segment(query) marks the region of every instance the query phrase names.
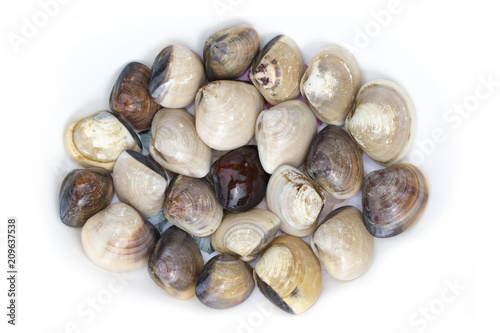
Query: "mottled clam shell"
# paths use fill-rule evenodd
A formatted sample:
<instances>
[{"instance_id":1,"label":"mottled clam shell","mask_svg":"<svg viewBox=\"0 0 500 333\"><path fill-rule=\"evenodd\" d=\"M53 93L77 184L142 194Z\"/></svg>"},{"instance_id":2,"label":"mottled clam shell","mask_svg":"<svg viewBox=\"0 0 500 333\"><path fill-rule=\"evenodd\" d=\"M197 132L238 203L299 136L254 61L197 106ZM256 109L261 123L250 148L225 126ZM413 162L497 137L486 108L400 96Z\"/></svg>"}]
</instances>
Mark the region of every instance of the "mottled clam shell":
<instances>
[{"instance_id":1,"label":"mottled clam shell","mask_svg":"<svg viewBox=\"0 0 500 333\"><path fill-rule=\"evenodd\" d=\"M288 165L284 165L277 169L271 177L267 189L266 200L269 210L276 214L281 220L281 230L287 234L299 237L304 237L312 233L316 227L318 221L318 217L323 207L324 200L311 181L307 176L297 169Z\"/></svg>"},{"instance_id":2,"label":"mottled clam shell","mask_svg":"<svg viewBox=\"0 0 500 333\"><path fill-rule=\"evenodd\" d=\"M363 163L361 153L357 145L349 136L346 132L339 127L331 125L324 128L317 134L312 143L307 156L306 169L308 174L322 189L338 199L346 199L351 197L361 190L363 178Z\"/></svg>"},{"instance_id":3,"label":"mottled clam shell","mask_svg":"<svg viewBox=\"0 0 500 333\"><path fill-rule=\"evenodd\" d=\"M206 176L209 172L212 161L212 151L199 137L195 128L195 117L184 109L163 109L157 112L152 124L152 128L150 146L150 152L153 159L166 169L176 173L192 177L199 178Z\"/></svg>"},{"instance_id":4,"label":"mottled clam shell","mask_svg":"<svg viewBox=\"0 0 500 333\"><path fill-rule=\"evenodd\" d=\"M224 309L233 307L240 304L248 298L254 289L255 283L252 277L252 268L249 264L244 262L229 254L219 254L208 261L203 270L196 284L196 296L206 306L216 309Z\"/></svg>"},{"instance_id":5,"label":"mottled clam shell","mask_svg":"<svg viewBox=\"0 0 500 333\"><path fill-rule=\"evenodd\" d=\"M172 181L167 190L166 199L164 205L164 212L166 219L175 225L193 235L200 237L206 237L213 233L219 226L222 220L223 210L217 199L210 183L205 178L193 178L181 175L177 175Z\"/></svg>"},{"instance_id":6,"label":"mottled clam shell","mask_svg":"<svg viewBox=\"0 0 500 333\"><path fill-rule=\"evenodd\" d=\"M388 166L399 162L405 157L412 143L415 130L414 107L411 99L404 89L395 82L387 80L376 80L367 83L361 87L356 99L356 103L346 119L345 126L350 135L370 158L381 165Z\"/></svg>"},{"instance_id":7,"label":"mottled clam shell","mask_svg":"<svg viewBox=\"0 0 500 333\"><path fill-rule=\"evenodd\" d=\"M265 98L272 106L288 100L292 100L298 97L300 92L300 82L305 70L303 59L300 51L297 45L290 37L284 35L280 35L270 40L254 59L251 67L250 78L253 83Z\"/></svg>"},{"instance_id":8,"label":"mottled clam shell","mask_svg":"<svg viewBox=\"0 0 500 333\"><path fill-rule=\"evenodd\" d=\"M373 261L374 247L374 238L366 229L363 222L363 215L357 208L350 206L344 206L330 213L316 230L311 239L311 246L315 254L323 264L331 276L339 280L346 281L356 279L367 271Z\"/></svg>"},{"instance_id":9,"label":"mottled clam shell","mask_svg":"<svg viewBox=\"0 0 500 333\"><path fill-rule=\"evenodd\" d=\"M228 80L235 79L243 75L250 66L254 57L258 53L260 46L260 39L256 30L250 26L245 24L239 24L219 31L209 36L205 44L203 52L203 57L207 76L210 81L217 80Z\"/></svg>"},{"instance_id":10,"label":"mottled clam shell","mask_svg":"<svg viewBox=\"0 0 500 333\"><path fill-rule=\"evenodd\" d=\"M76 162L85 167L101 167L111 172L116 160L123 151L127 150L142 151L142 144L139 138L125 118L117 113L104 110L100 111L73 123L67 128L64 138L64 144L68 153Z\"/></svg>"},{"instance_id":11,"label":"mottled clam shell","mask_svg":"<svg viewBox=\"0 0 500 333\"><path fill-rule=\"evenodd\" d=\"M109 101L110 109L122 114L126 118L137 131L143 131L149 129L154 116L160 107L152 98L149 93L149 84L151 76L151 70L143 64L136 62L131 62L125 66L113 87Z\"/></svg>"},{"instance_id":12,"label":"mottled clam shell","mask_svg":"<svg viewBox=\"0 0 500 333\"><path fill-rule=\"evenodd\" d=\"M219 228L211 236L211 243L214 249L221 253L227 253L239 256L241 260L246 261L253 260L274 238L279 230L280 226L280 218L268 210L254 208L246 212L240 213L229 213L225 215Z\"/></svg>"},{"instance_id":13,"label":"mottled clam shell","mask_svg":"<svg viewBox=\"0 0 500 333\"><path fill-rule=\"evenodd\" d=\"M199 136L208 146L214 149L224 151L234 149L242 146L248 143L252 138L255 132L255 122L258 116L264 108L264 100L261 95L255 87L248 83L237 81L226 81L223 80L211 82L199 90L196 96L195 105L196 129Z\"/></svg>"},{"instance_id":14,"label":"mottled clam shell","mask_svg":"<svg viewBox=\"0 0 500 333\"><path fill-rule=\"evenodd\" d=\"M357 63L353 55L345 49L339 46L336 45L322 48L313 58L309 67L302 78L300 87L302 95L309 105L311 109L319 119L325 123L340 126L342 126L347 115L351 109L354 103L356 95L361 85L361 73Z\"/></svg>"},{"instance_id":15,"label":"mottled clam shell","mask_svg":"<svg viewBox=\"0 0 500 333\"><path fill-rule=\"evenodd\" d=\"M362 201L365 226L373 236L385 238L395 236L403 232L416 223L424 211L427 204L429 194L425 177L418 168L410 164L397 164L387 168L371 172L366 177L363 182L363 192Z\"/></svg>"},{"instance_id":16,"label":"mottled clam shell","mask_svg":"<svg viewBox=\"0 0 500 333\"><path fill-rule=\"evenodd\" d=\"M188 299L194 296L196 283L204 265L203 257L195 241L189 234L175 226L170 226L162 235L149 259L148 269L150 277L163 289L176 298L182 300Z\"/></svg>"},{"instance_id":17,"label":"mottled clam shell","mask_svg":"<svg viewBox=\"0 0 500 333\"><path fill-rule=\"evenodd\" d=\"M294 236L285 235L276 237L267 248L261 258L257 261L254 271L254 276L257 285L264 296L282 310L291 314L301 314L310 308L316 301L320 293L322 281L322 274L320 262L306 242L301 239Z\"/></svg>"},{"instance_id":18,"label":"mottled clam shell","mask_svg":"<svg viewBox=\"0 0 500 333\"><path fill-rule=\"evenodd\" d=\"M127 204L118 202L111 205L106 209L96 214L87 221L82 230L81 237L83 249L89 259L96 265L103 269L113 272L124 272L134 270L146 265L148 261L149 256L153 250L160 236L156 228L148 221L143 219L137 211Z\"/></svg>"},{"instance_id":19,"label":"mottled clam shell","mask_svg":"<svg viewBox=\"0 0 500 333\"><path fill-rule=\"evenodd\" d=\"M149 91L154 100L163 107L168 108L183 108L193 103L196 94L198 90L206 81L205 73L203 64L199 56L192 51L185 47L180 45L170 45L163 49L156 57L152 67L151 79L149 85Z\"/></svg>"},{"instance_id":20,"label":"mottled clam shell","mask_svg":"<svg viewBox=\"0 0 500 333\"><path fill-rule=\"evenodd\" d=\"M60 217L62 222L71 227L82 227L87 221L91 217L108 206L112 199L114 194L112 177L109 172L104 169L98 168L89 168L87 169L76 169L69 172L63 181L60 190L59 197Z\"/></svg>"},{"instance_id":21,"label":"mottled clam shell","mask_svg":"<svg viewBox=\"0 0 500 333\"><path fill-rule=\"evenodd\" d=\"M289 165L294 167L298 167L305 161L308 149L313 139L317 132L317 124L315 116L307 105L303 102L296 100L282 103L262 112L259 116L256 123L255 134L261 163L265 171L271 174L279 167L283 165Z\"/></svg>"}]
</instances>

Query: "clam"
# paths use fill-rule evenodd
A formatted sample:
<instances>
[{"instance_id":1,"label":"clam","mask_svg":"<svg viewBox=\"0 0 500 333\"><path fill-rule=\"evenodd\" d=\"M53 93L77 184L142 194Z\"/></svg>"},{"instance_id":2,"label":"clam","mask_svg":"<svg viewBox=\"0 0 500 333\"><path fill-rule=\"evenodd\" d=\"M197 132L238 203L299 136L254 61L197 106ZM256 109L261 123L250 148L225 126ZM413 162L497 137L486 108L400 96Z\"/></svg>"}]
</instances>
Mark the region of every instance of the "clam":
<instances>
[{"instance_id":1,"label":"clam","mask_svg":"<svg viewBox=\"0 0 500 333\"><path fill-rule=\"evenodd\" d=\"M89 259L96 265L103 269L113 272L123 272L137 269L145 265L160 236L156 228L148 221L143 219L139 213L133 208L127 204L118 202L111 205L107 208L91 217L83 227L81 237L83 249Z\"/></svg>"},{"instance_id":2,"label":"clam","mask_svg":"<svg viewBox=\"0 0 500 333\"><path fill-rule=\"evenodd\" d=\"M342 126L347 115L351 109L354 103L356 95L361 85L361 73L354 56L345 49L339 46L336 45L322 48L313 58L310 66L302 77L300 87L302 95L318 118L325 123Z\"/></svg>"},{"instance_id":3,"label":"clam","mask_svg":"<svg viewBox=\"0 0 500 333\"><path fill-rule=\"evenodd\" d=\"M211 167L211 176L215 192L219 201L225 209L236 212L248 210L258 205L264 199L266 192L266 188L269 176L264 170L259 160L258 153L256 146L244 146L228 153L219 158Z\"/></svg>"},{"instance_id":4,"label":"clam","mask_svg":"<svg viewBox=\"0 0 500 333\"><path fill-rule=\"evenodd\" d=\"M306 103L296 100L282 103L262 112L259 116L256 123L255 133L259 154L260 160L265 171L271 174L279 167L286 164L294 167L298 167L304 162L310 145L317 131L317 123L314 115Z\"/></svg>"},{"instance_id":5,"label":"clam","mask_svg":"<svg viewBox=\"0 0 500 333\"><path fill-rule=\"evenodd\" d=\"M110 109L120 113L126 118L137 131L143 131L149 129L154 116L160 107L152 98L149 93L149 83L151 75L151 70L146 66L137 62L132 62L127 64L120 74L112 90L109 101Z\"/></svg>"},{"instance_id":6,"label":"clam","mask_svg":"<svg viewBox=\"0 0 500 333\"><path fill-rule=\"evenodd\" d=\"M252 268L249 264L244 262L229 254L218 254L207 262L196 284L196 296L206 306L216 309L224 309L233 307L240 304L248 298L254 289L255 283L252 277Z\"/></svg>"},{"instance_id":7,"label":"clam","mask_svg":"<svg viewBox=\"0 0 500 333\"><path fill-rule=\"evenodd\" d=\"M193 102L197 91L206 81L203 63L197 54L185 47L180 45L170 45L163 49L156 57L152 67L151 79L149 83L149 91L154 100L163 107L168 108L182 108L188 106Z\"/></svg>"},{"instance_id":8,"label":"clam","mask_svg":"<svg viewBox=\"0 0 500 333\"><path fill-rule=\"evenodd\" d=\"M366 177L363 182L363 190L362 201L365 226L373 236L385 238L395 236L403 232L416 223L424 211L427 204L429 194L427 184L424 176L418 168L410 164L397 164L387 168L371 172Z\"/></svg>"},{"instance_id":9,"label":"clam","mask_svg":"<svg viewBox=\"0 0 500 333\"><path fill-rule=\"evenodd\" d=\"M405 157L411 145L415 129L414 114L414 107L410 97L402 87L396 83L388 80L376 80L367 83L361 87L356 99L356 103L346 119L345 126L350 135L370 158L381 165L388 166L399 162Z\"/></svg>"},{"instance_id":10,"label":"clam","mask_svg":"<svg viewBox=\"0 0 500 333\"><path fill-rule=\"evenodd\" d=\"M152 124L152 128L150 146L150 152L153 159L165 168L173 172L196 178L200 178L206 176L209 172L212 161L212 150L201 140L196 132L194 116L184 109L163 109L157 112Z\"/></svg>"},{"instance_id":11,"label":"clam","mask_svg":"<svg viewBox=\"0 0 500 333\"><path fill-rule=\"evenodd\" d=\"M279 230L280 224L280 218L268 210L254 208L246 212L238 213L229 213L225 215L219 228L211 236L211 243L214 249L221 253L227 253L236 255L244 261L252 261L274 238Z\"/></svg>"},{"instance_id":12,"label":"clam","mask_svg":"<svg viewBox=\"0 0 500 333\"><path fill-rule=\"evenodd\" d=\"M288 234L299 237L305 237L313 232L317 224L319 215L323 207L323 199L307 176L297 169L288 165L284 165L275 170L271 177L267 189L266 200L269 210L276 214L281 220L281 230Z\"/></svg>"},{"instance_id":13,"label":"clam","mask_svg":"<svg viewBox=\"0 0 500 333\"><path fill-rule=\"evenodd\" d=\"M213 233L219 226L221 222L223 214L223 210L214 193L211 185L205 178L193 178L181 175L178 175L173 179L168 188L164 205L164 212L166 219L175 225L193 235L200 237L206 237Z\"/></svg>"},{"instance_id":14,"label":"clam","mask_svg":"<svg viewBox=\"0 0 500 333\"><path fill-rule=\"evenodd\" d=\"M207 78L211 81L225 79L235 79L243 75L250 66L253 59L258 52L260 47L260 39L256 30L250 26L245 24L240 24L219 31L209 36L204 46L203 55Z\"/></svg>"},{"instance_id":15,"label":"clam","mask_svg":"<svg viewBox=\"0 0 500 333\"><path fill-rule=\"evenodd\" d=\"M305 70L303 59L300 51L297 45L290 37L284 35L280 35L270 40L253 60L250 73L250 78L253 83L271 105L275 105L288 100L292 100L298 97L300 92L300 82Z\"/></svg>"},{"instance_id":16,"label":"clam","mask_svg":"<svg viewBox=\"0 0 500 333\"><path fill-rule=\"evenodd\" d=\"M118 197L121 201L130 205L139 211L144 217L151 217L157 215L162 208L165 198L165 193L169 180L168 176L161 166L151 159L134 151L124 151L120 156L116 162L113 171L113 182L116 193Z\"/></svg>"},{"instance_id":17,"label":"clam","mask_svg":"<svg viewBox=\"0 0 500 333\"><path fill-rule=\"evenodd\" d=\"M69 172L63 181L60 190L59 198L60 216L62 222L67 225L73 227L81 227L86 223L89 218L109 205L114 195L113 184L112 178L108 171L100 168L89 168L87 169L76 169Z\"/></svg>"},{"instance_id":18,"label":"clam","mask_svg":"<svg viewBox=\"0 0 500 333\"><path fill-rule=\"evenodd\" d=\"M142 143L127 121L120 114L104 110L100 111L73 123L67 129L64 136L64 144L68 153L76 162L85 167L100 167L112 172L115 161L123 151L127 150L142 151Z\"/></svg>"},{"instance_id":19,"label":"clam","mask_svg":"<svg viewBox=\"0 0 500 333\"><path fill-rule=\"evenodd\" d=\"M267 248L261 258L257 261L254 271L254 277L257 285L264 296L282 310L291 314L300 314L306 311L314 304L318 297L321 289L322 277L321 265L308 244L301 239L294 236L285 235L276 237Z\"/></svg>"},{"instance_id":20,"label":"clam","mask_svg":"<svg viewBox=\"0 0 500 333\"><path fill-rule=\"evenodd\" d=\"M204 264L203 258L199 248L194 240L189 234L175 226L170 226L162 235L149 259L148 268L149 274L154 281L163 289L176 298L183 300L191 298L195 295L195 288L197 280L203 268Z\"/></svg>"},{"instance_id":21,"label":"clam","mask_svg":"<svg viewBox=\"0 0 500 333\"><path fill-rule=\"evenodd\" d=\"M311 246L315 254L323 264L331 276L339 280L347 281L355 279L365 273L372 263L374 250L374 238L366 229L363 223L363 215L357 208L350 206L344 206L330 213L316 230L311 239Z\"/></svg>"},{"instance_id":22,"label":"clam","mask_svg":"<svg viewBox=\"0 0 500 333\"><path fill-rule=\"evenodd\" d=\"M253 85L244 82L236 81L226 81L222 80L209 83L198 91L195 101L196 129L200 138L210 147L217 150L231 150L242 146L248 143L254 135L255 131L255 122L259 114L264 108L264 101L261 95Z\"/></svg>"},{"instance_id":23,"label":"clam","mask_svg":"<svg viewBox=\"0 0 500 333\"><path fill-rule=\"evenodd\" d=\"M306 167L307 172L312 179L325 191L338 199L346 199L351 197L361 190L363 178L363 163L361 153L357 145L349 136L346 132L339 127L331 125L324 128L317 134L312 143L307 156Z\"/></svg>"}]
</instances>

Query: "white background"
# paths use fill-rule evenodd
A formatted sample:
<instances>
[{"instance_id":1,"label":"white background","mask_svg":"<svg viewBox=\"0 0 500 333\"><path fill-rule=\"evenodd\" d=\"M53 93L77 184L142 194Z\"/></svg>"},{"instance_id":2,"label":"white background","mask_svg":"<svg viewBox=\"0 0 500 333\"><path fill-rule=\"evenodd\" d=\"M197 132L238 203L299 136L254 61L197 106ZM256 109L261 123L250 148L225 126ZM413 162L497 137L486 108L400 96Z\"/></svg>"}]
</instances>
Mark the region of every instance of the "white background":
<instances>
[{"instance_id":1,"label":"white background","mask_svg":"<svg viewBox=\"0 0 500 333\"><path fill-rule=\"evenodd\" d=\"M97 1L69 0L35 33L15 48L9 40L15 34L21 37L24 20L32 21L42 9L36 0L21 1L2 1L0 19L2 28L1 49L1 122L2 154L0 216L2 220L0 266L6 271L6 222L9 217L18 218L18 327L6 325L7 287L3 272L0 279L0 322L10 332L278 332L445 332L498 331L499 265L498 170L494 159L498 154L500 84L496 84L488 96L480 100L474 97L477 92L488 93L480 78L500 82L499 12L488 0L462 1L400 0L397 13L391 14L384 27L372 15L391 8L390 1L264 1L214 0L198 1ZM321 47L334 43L351 46L362 70L364 81L379 78L393 79L405 87L414 100L417 112L417 132L411 155L428 179L431 197L426 212L416 225L400 236L390 239L375 239L376 253L372 267L363 277L343 284L325 274L321 295L314 307L299 317L292 317L271 306L257 290L240 306L222 312L206 308L195 299L178 302L154 284L145 268L127 275L126 285L115 283L115 276L92 265L82 252L78 230L63 226L58 215L58 192L62 178L74 165L66 156L62 143L63 130L70 122L108 106L110 90L122 67L130 61L140 61L150 66L158 52L169 43L180 43L201 54L204 40L216 30L240 22L250 23L260 32L262 46L277 34L286 33L298 43L307 64ZM106 303L95 312L86 304L95 297ZM455 106L472 109L461 115L446 112ZM462 288L454 293L447 290L449 283L458 283ZM425 319L418 312L430 307L431 318ZM435 131L441 132L440 142L430 142ZM371 36L362 41L359 32L367 29Z\"/></svg>"}]
</instances>

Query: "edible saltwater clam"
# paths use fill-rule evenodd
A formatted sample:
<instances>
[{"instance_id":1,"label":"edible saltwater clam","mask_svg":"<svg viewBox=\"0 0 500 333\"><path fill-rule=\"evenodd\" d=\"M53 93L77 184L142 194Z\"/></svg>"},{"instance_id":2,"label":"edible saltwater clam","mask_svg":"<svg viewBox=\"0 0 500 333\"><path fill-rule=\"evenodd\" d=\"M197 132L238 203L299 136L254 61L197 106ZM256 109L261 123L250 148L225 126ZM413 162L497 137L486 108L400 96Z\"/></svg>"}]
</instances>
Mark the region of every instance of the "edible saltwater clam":
<instances>
[{"instance_id":1,"label":"edible saltwater clam","mask_svg":"<svg viewBox=\"0 0 500 333\"><path fill-rule=\"evenodd\" d=\"M200 237L206 237L213 233L219 226L221 222L223 214L223 210L214 193L211 185L205 178L193 178L181 175L178 175L173 179L168 188L164 205L164 213L167 220L193 235Z\"/></svg>"},{"instance_id":2,"label":"edible saltwater clam","mask_svg":"<svg viewBox=\"0 0 500 333\"><path fill-rule=\"evenodd\" d=\"M374 238L366 229L363 223L363 215L357 208L350 206L344 206L330 213L314 233L311 239L311 246L314 252L323 264L329 273L336 279L346 281L355 279L365 273L372 263L374 250Z\"/></svg>"},{"instance_id":3,"label":"edible saltwater clam","mask_svg":"<svg viewBox=\"0 0 500 333\"><path fill-rule=\"evenodd\" d=\"M305 160L309 147L317 131L317 124L315 116L307 105L303 102L296 100L281 103L268 110L263 111L259 116L256 123L255 134L261 163L265 171L271 174L279 167L286 164L295 167L299 167Z\"/></svg>"},{"instance_id":4,"label":"edible saltwater clam","mask_svg":"<svg viewBox=\"0 0 500 333\"><path fill-rule=\"evenodd\" d=\"M246 212L240 213L230 213L225 215L219 228L211 236L211 244L216 251L223 253L235 254L241 258L241 260L248 261L252 260L269 244L279 231L280 221L279 217L269 211L256 208L254 208Z\"/></svg>"},{"instance_id":5,"label":"edible saltwater clam","mask_svg":"<svg viewBox=\"0 0 500 333\"><path fill-rule=\"evenodd\" d=\"M244 74L246 70L250 67L252 60L259 50L260 44L260 40L257 31L250 26L245 24L240 24L219 31L209 36L204 46L203 55L207 78L211 81L225 79L235 79Z\"/></svg>"},{"instance_id":6,"label":"edible saltwater clam","mask_svg":"<svg viewBox=\"0 0 500 333\"><path fill-rule=\"evenodd\" d=\"M121 201L130 205L139 211L144 217L151 217L157 215L161 209L165 199L165 192L169 182L169 178L161 166L151 159L134 151L124 151L116 161L113 171L113 182L116 193L118 197Z\"/></svg>"},{"instance_id":7,"label":"edible saltwater clam","mask_svg":"<svg viewBox=\"0 0 500 333\"><path fill-rule=\"evenodd\" d=\"M222 80L209 83L198 91L195 101L196 129L200 138L210 147L217 150L231 150L242 146L248 143L254 135L255 131L255 122L259 114L264 108L264 101L261 95L255 87L248 83L237 81L226 81Z\"/></svg>"},{"instance_id":8,"label":"edible saltwater clam","mask_svg":"<svg viewBox=\"0 0 500 333\"><path fill-rule=\"evenodd\" d=\"M329 193L334 197L340 199L346 199L353 196L361 189L363 178L363 163L361 154L357 145L349 136L346 132L339 127L331 125L324 128L317 134L312 143L307 157L306 168L308 174L323 190Z\"/></svg>"},{"instance_id":9,"label":"edible saltwater clam","mask_svg":"<svg viewBox=\"0 0 500 333\"><path fill-rule=\"evenodd\" d=\"M152 67L151 79L149 85L149 91L154 100L163 107L168 108L182 108L187 106L193 102L197 91L206 81L203 63L197 54L185 47L180 45L170 45L163 49L156 57Z\"/></svg>"},{"instance_id":10,"label":"edible saltwater clam","mask_svg":"<svg viewBox=\"0 0 500 333\"><path fill-rule=\"evenodd\" d=\"M424 211L428 200L428 187L424 176L418 168L410 164L397 164L387 168L371 172L363 181L363 194L362 199L364 219L365 226L373 236L385 238L395 236L401 233L413 225L420 217Z\"/></svg>"},{"instance_id":11,"label":"edible saltwater clam","mask_svg":"<svg viewBox=\"0 0 500 333\"><path fill-rule=\"evenodd\" d=\"M67 174L61 186L59 197L61 221L65 224L72 227L82 227L89 218L109 205L113 197L113 181L111 175L105 169L97 168L90 168L86 169L76 169Z\"/></svg>"},{"instance_id":12,"label":"edible saltwater clam","mask_svg":"<svg viewBox=\"0 0 500 333\"><path fill-rule=\"evenodd\" d=\"M345 126L351 136L371 159L380 164L386 166L398 163L406 154L410 148L414 133L414 107L410 97L402 87L396 83L388 80L376 80L367 83L361 87L356 99L356 103L346 119Z\"/></svg>"},{"instance_id":13,"label":"edible saltwater clam","mask_svg":"<svg viewBox=\"0 0 500 333\"><path fill-rule=\"evenodd\" d=\"M143 219L135 209L124 203L114 203L104 210L91 217L83 227L81 235L83 250L91 261L96 265L106 270L114 272L122 272L134 270L146 264L150 254L153 250L160 235L156 228L148 221Z\"/></svg>"},{"instance_id":14,"label":"edible saltwater clam","mask_svg":"<svg viewBox=\"0 0 500 333\"><path fill-rule=\"evenodd\" d=\"M191 298L195 295L195 288L197 280L203 268L204 264L203 258L199 248L194 240L189 234L175 226L170 226L162 235L149 259L148 268L149 274L154 281L162 288L176 298L183 300Z\"/></svg>"},{"instance_id":15,"label":"edible saltwater clam","mask_svg":"<svg viewBox=\"0 0 500 333\"><path fill-rule=\"evenodd\" d=\"M326 123L341 126L352 107L357 93L361 85L361 74L357 63L352 54L340 46L335 45L321 49L313 58L309 67L302 78L300 87L302 95L309 105L311 109L320 120Z\"/></svg>"},{"instance_id":16,"label":"edible saltwater clam","mask_svg":"<svg viewBox=\"0 0 500 333\"><path fill-rule=\"evenodd\" d=\"M196 178L200 178L206 176L210 169L212 161L212 151L199 137L195 128L195 117L184 109L163 109L157 112L152 124L152 128L150 146L150 152L153 159L165 168L173 172Z\"/></svg>"},{"instance_id":17,"label":"edible saltwater clam","mask_svg":"<svg viewBox=\"0 0 500 333\"><path fill-rule=\"evenodd\" d=\"M127 150L142 151L142 143L127 121L120 114L104 110L100 111L73 123L67 128L64 138L65 147L68 153L76 162L85 167L89 167L94 166L103 168L109 171L112 171L115 161L123 151Z\"/></svg>"},{"instance_id":18,"label":"edible saltwater clam","mask_svg":"<svg viewBox=\"0 0 500 333\"><path fill-rule=\"evenodd\" d=\"M283 165L274 172L270 179L267 189L266 200L269 210L275 213L281 220L281 230L288 234L299 237L305 237L313 232L317 224L319 215L323 206L323 199L307 176L297 169L287 165Z\"/></svg>"},{"instance_id":19,"label":"edible saltwater clam","mask_svg":"<svg viewBox=\"0 0 500 333\"><path fill-rule=\"evenodd\" d=\"M206 306L217 309L224 309L233 307L240 304L248 298L254 289L255 283L252 277L252 267L246 263L229 254L219 254L208 261L203 270L196 284L196 296Z\"/></svg>"},{"instance_id":20,"label":"edible saltwater clam","mask_svg":"<svg viewBox=\"0 0 500 333\"><path fill-rule=\"evenodd\" d=\"M297 45L290 37L284 35L280 35L270 40L254 59L251 67L250 78L253 83L271 105L275 105L285 101L297 98L300 92L299 88L301 79L305 70L303 59L300 51Z\"/></svg>"},{"instance_id":21,"label":"edible saltwater clam","mask_svg":"<svg viewBox=\"0 0 500 333\"><path fill-rule=\"evenodd\" d=\"M263 295L282 310L291 314L300 314L306 311L314 304L318 297L321 289L322 279L322 275L320 263L308 244L301 239L293 236L284 235L275 238L255 265L254 276L256 283Z\"/></svg>"},{"instance_id":22,"label":"edible saltwater clam","mask_svg":"<svg viewBox=\"0 0 500 333\"><path fill-rule=\"evenodd\" d=\"M137 62L132 62L127 64L120 74L112 90L109 101L110 109L120 113L126 118L137 131L141 131L149 129L155 113L160 109L159 105L155 103L149 93L149 85L151 74L151 70L146 66Z\"/></svg>"}]
</instances>

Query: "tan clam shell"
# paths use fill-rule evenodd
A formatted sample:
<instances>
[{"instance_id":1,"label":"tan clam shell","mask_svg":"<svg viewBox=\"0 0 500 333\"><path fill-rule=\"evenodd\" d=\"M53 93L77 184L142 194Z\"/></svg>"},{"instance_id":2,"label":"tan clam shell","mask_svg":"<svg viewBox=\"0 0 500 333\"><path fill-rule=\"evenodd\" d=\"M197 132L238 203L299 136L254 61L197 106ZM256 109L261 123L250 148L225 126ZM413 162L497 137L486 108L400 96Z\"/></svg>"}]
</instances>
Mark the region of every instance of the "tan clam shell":
<instances>
[{"instance_id":1,"label":"tan clam shell","mask_svg":"<svg viewBox=\"0 0 500 333\"><path fill-rule=\"evenodd\" d=\"M184 109L160 109L153 120L152 127L150 149L151 155L155 161L165 168L173 172L196 178L200 178L206 176L210 169L212 161L212 151L199 137L195 128L195 117Z\"/></svg>"},{"instance_id":2,"label":"tan clam shell","mask_svg":"<svg viewBox=\"0 0 500 333\"><path fill-rule=\"evenodd\" d=\"M345 122L345 126L350 135L370 158L381 165L388 166L399 162L405 157L412 143L415 130L414 107L411 99L405 90L397 83L387 80L376 80L367 83L361 87L356 99L356 104L347 117Z\"/></svg>"},{"instance_id":3,"label":"tan clam shell","mask_svg":"<svg viewBox=\"0 0 500 333\"><path fill-rule=\"evenodd\" d=\"M262 112L257 119L255 133L261 164L266 172L271 174L279 167L286 164L294 167L298 167L304 162L310 145L317 131L317 124L315 116L307 105L303 102L296 100L284 102Z\"/></svg>"},{"instance_id":4,"label":"tan clam shell","mask_svg":"<svg viewBox=\"0 0 500 333\"><path fill-rule=\"evenodd\" d=\"M159 237L159 233L155 227L148 221L143 219L137 211L127 204L118 202L111 205L104 210L96 214L88 220L82 229L81 237L83 249L89 259L96 265L103 269L113 272L122 272L134 270L147 264L150 253L152 252Z\"/></svg>"},{"instance_id":5,"label":"tan clam shell","mask_svg":"<svg viewBox=\"0 0 500 333\"><path fill-rule=\"evenodd\" d=\"M287 165L279 167L272 175L267 186L266 200L269 210L273 212L280 218L282 222L280 227L282 231L290 235L300 237L304 237L312 233L316 227L318 221L318 217L322 209L324 200L318 192L309 178L303 173L297 169Z\"/></svg>"},{"instance_id":6,"label":"tan clam shell","mask_svg":"<svg viewBox=\"0 0 500 333\"><path fill-rule=\"evenodd\" d=\"M305 68L301 52L296 44L290 37L283 35L279 35L269 41L254 59L252 65L250 73L250 79L264 97L270 104L275 105L288 100L292 100L298 97L300 93L300 81L304 73Z\"/></svg>"},{"instance_id":7,"label":"tan clam shell","mask_svg":"<svg viewBox=\"0 0 500 333\"><path fill-rule=\"evenodd\" d=\"M256 88L252 85L247 83L236 81L228 81L223 80L212 82L200 89L196 96L195 103L196 129L198 134L202 141L210 147L214 149L223 151L230 150L240 147L246 144L251 140L255 133L255 123L258 116L264 108L264 100Z\"/></svg>"},{"instance_id":8,"label":"tan clam shell","mask_svg":"<svg viewBox=\"0 0 500 333\"><path fill-rule=\"evenodd\" d=\"M246 261L252 260L269 244L276 235L279 230L280 220L275 214L267 210L254 208L248 211L239 213L229 213L225 215L220 226L211 236L211 244L215 250L221 253L227 253L239 256L241 260Z\"/></svg>"},{"instance_id":9,"label":"tan clam shell","mask_svg":"<svg viewBox=\"0 0 500 333\"><path fill-rule=\"evenodd\" d=\"M350 206L344 206L330 213L316 230L311 239L311 246L315 254L323 264L331 276L339 280L346 281L356 279L367 271L373 261L374 247L374 238L366 229L363 222L363 215L357 208Z\"/></svg>"},{"instance_id":10,"label":"tan clam shell","mask_svg":"<svg viewBox=\"0 0 500 333\"><path fill-rule=\"evenodd\" d=\"M361 85L361 73L355 58L352 54L345 49L337 45L333 45L322 49L314 56L309 67L302 78L300 87L302 95L309 105L311 109L319 119L325 123L340 126L344 125L344 120L354 104L356 95Z\"/></svg>"}]
</instances>

